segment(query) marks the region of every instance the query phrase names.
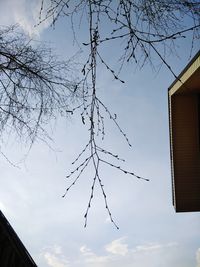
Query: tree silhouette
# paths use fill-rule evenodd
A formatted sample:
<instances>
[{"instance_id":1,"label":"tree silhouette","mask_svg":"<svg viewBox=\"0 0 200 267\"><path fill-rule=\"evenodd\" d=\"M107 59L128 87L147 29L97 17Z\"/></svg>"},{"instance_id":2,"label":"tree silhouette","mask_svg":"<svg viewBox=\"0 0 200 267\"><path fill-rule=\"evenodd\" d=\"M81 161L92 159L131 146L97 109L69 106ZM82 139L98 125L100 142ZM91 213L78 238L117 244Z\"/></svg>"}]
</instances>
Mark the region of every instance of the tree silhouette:
<instances>
[{"instance_id":1,"label":"tree silhouette","mask_svg":"<svg viewBox=\"0 0 200 267\"><path fill-rule=\"evenodd\" d=\"M53 55L50 49L41 44L37 44L25 36L16 25L9 27L1 27L0 30L0 130L1 140L4 133L16 133L19 138L23 139L31 145L37 137L44 140L50 137L43 126L53 117L57 116L58 113L63 114L67 114L72 111L69 109L74 98L78 99L78 82L72 78L70 62L59 61L57 57Z\"/></svg>"}]
</instances>

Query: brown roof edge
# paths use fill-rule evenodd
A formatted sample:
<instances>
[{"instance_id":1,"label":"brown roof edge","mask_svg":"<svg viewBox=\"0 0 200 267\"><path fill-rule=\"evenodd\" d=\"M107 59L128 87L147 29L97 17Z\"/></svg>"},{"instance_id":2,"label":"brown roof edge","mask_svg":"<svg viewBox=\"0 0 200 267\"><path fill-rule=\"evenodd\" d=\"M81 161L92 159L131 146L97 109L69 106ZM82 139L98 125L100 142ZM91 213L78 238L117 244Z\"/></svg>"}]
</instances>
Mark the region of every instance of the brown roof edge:
<instances>
[{"instance_id":1,"label":"brown roof edge","mask_svg":"<svg viewBox=\"0 0 200 267\"><path fill-rule=\"evenodd\" d=\"M181 72L178 76L172 83L169 87L168 90L169 91L176 83L176 82L180 80L182 76L189 68L195 61L200 55L200 49L191 60Z\"/></svg>"}]
</instances>

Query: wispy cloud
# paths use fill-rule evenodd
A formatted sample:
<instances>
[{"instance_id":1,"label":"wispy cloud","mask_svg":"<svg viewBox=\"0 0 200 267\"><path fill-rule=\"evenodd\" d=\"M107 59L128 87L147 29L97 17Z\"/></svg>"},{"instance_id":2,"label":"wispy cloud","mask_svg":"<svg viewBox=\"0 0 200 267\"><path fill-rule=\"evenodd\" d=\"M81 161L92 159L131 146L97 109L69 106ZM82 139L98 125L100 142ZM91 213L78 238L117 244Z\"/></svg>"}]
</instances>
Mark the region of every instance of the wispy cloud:
<instances>
[{"instance_id":1,"label":"wispy cloud","mask_svg":"<svg viewBox=\"0 0 200 267\"><path fill-rule=\"evenodd\" d=\"M148 265L149 267L166 266L176 266L175 264L173 265L173 259L174 255L172 252L177 245L176 243L167 243L163 244L157 243L147 243L130 248L128 247L128 243L126 242L126 238L122 237L122 238L114 240L108 244L105 245L105 251L104 255L99 255L95 254L92 250L85 246L80 247L80 251L83 257L82 264L84 263L88 266L103 267L122 267L120 266L130 267L134 265L136 267L144 267Z\"/></svg>"},{"instance_id":2,"label":"wispy cloud","mask_svg":"<svg viewBox=\"0 0 200 267\"><path fill-rule=\"evenodd\" d=\"M42 31L49 26L50 22L51 21L45 21L39 25L35 27L35 25L37 25L39 21L39 14L41 5L41 1L39 0L33 0L35 1L27 0L17 0L19 1L12 0L9 0L5 1L0 1L0 24L3 25L17 24L20 25L23 30L31 37L35 35L39 36Z\"/></svg>"},{"instance_id":3,"label":"wispy cloud","mask_svg":"<svg viewBox=\"0 0 200 267\"><path fill-rule=\"evenodd\" d=\"M51 267L69 267L69 262L63 254L62 249L60 246L54 245L56 246L46 248L41 254L42 257L47 265Z\"/></svg>"},{"instance_id":4,"label":"wispy cloud","mask_svg":"<svg viewBox=\"0 0 200 267\"><path fill-rule=\"evenodd\" d=\"M104 256L104 255L102 256L96 255L91 249L84 245L83 247L82 245L80 249L81 255L79 255L84 257L82 258L81 256L80 258L77 262L81 263L80 264L84 262L90 266L99 266L100 263L100 266L104 266L108 261L108 256Z\"/></svg>"},{"instance_id":5,"label":"wispy cloud","mask_svg":"<svg viewBox=\"0 0 200 267\"><path fill-rule=\"evenodd\" d=\"M113 241L105 247L106 251L110 253L119 255L124 256L128 253L128 244L124 243L125 239L126 238L119 238L121 239L117 239Z\"/></svg>"},{"instance_id":6,"label":"wispy cloud","mask_svg":"<svg viewBox=\"0 0 200 267\"><path fill-rule=\"evenodd\" d=\"M155 250L159 250L164 248L168 248L172 247L177 246L177 243L173 242L171 243L164 244L154 243L148 243L144 245L142 245L136 246L135 250L133 251L138 252L151 252Z\"/></svg>"}]
</instances>

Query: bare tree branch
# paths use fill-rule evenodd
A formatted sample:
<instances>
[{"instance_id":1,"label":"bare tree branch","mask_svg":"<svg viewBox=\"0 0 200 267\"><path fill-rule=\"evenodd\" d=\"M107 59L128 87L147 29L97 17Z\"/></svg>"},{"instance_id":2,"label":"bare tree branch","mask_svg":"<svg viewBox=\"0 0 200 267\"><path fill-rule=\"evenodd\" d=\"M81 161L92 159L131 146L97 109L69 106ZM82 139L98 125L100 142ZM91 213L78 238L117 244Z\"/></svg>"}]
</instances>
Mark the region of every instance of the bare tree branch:
<instances>
[{"instance_id":1,"label":"bare tree branch","mask_svg":"<svg viewBox=\"0 0 200 267\"><path fill-rule=\"evenodd\" d=\"M21 138L32 144L36 138L49 137L43 125L49 122L52 117L56 117L59 113L67 115L74 99L78 100L79 89L77 90L79 86L78 80L72 79L70 62L59 61L52 53L50 49L41 45L36 45L33 41L28 39L20 30L16 25L11 27L1 27L0 30L0 134L2 135L6 128L9 128Z\"/></svg>"},{"instance_id":2,"label":"bare tree branch","mask_svg":"<svg viewBox=\"0 0 200 267\"><path fill-rule=\"evenodd\" d=\"M89 127L89 140L85 147L72 164L78 166L66 177L71 178L77 171L78 174L67 189L65 195L68 191L79 179L84 170L89 164L93 166L94 171L90 197L85 215L85 226L87 225L88 215L94 194L94 189L97 184L100 186L107 211L111 221L118 230L118 226L113 219L107 200L107 197L100 176L100 165L104 164L117 169L123 173L131 175L139 179L149 180L127 170L117 164L122 159L110 151L101 147L98 143L98 138L104 139L105 135L105 122L104 115L107 115L115 125L125 139L128 145L131 146L128 138L118 123L116 114L112 115L110 111L98 96L97 87L98 64L101 63L113 76L115 80L124 83L119 74L125 63L131 61L140 67L147 63L154 67L153 56L167 67L170 72L177 78L176 74L166 59L169 54L176 53L176 42L178 39L185 38L192 34L191 43L191 49L193 49L194 42L200 37L200 2L196 0L170 0L118 0L114 1L110 0L50 0L50 5L48 6L46 1L42 0L40 15L40 23L48 19L52 19L52 26L55 26L56 22L61 16L65 16L71 20L73 33L77 37L79 28L74 25L75 18L84 21L87 25L89 35L89 39L81 44L88 49L87 59L82 69L83 78L82 93L81 119L83 124ZM113 46L113 42L121 44L117 56L121 63L118 70L114 69L104 57L102 51L105 43L109 43ZM85 155L89 150L89 156L85 156L85 160L79 163L80 158ZM107 155L118 162L116 164L106 158Z\"/></svg>"}]
</instances>

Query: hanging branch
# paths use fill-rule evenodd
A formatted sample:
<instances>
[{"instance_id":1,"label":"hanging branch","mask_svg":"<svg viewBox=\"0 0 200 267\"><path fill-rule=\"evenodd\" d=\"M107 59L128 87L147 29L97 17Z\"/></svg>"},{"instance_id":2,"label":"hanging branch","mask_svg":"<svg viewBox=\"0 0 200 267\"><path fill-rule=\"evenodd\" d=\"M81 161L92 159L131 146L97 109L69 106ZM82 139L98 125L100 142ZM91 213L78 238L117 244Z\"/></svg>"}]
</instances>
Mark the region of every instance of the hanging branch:
<instances>
[{"instance_id":1,"label":"hanging branch","mask_svg":"<svg viewBox=\"0 0 200 267\"><path fill-rule=\"evenodd\" d=\"M112 69L110 69L103 59L98 51L99 41L99 19L100 11L98 10L94 11L95 7L91 0L89 3L89 21L90 29L89 27L90 40L89 44L90 48L90 53L88 59L83 68L83 72L91 81L91 89L87 88L87 92L89 89L91 92L89 99L85 100L88 104L83 107L85 107L82 113L81 112L82 123L85 124L85 116L89 122L89 127L90 137L89 141L81 152L78 156L72 163L73 164L77 163L79 165L66 177L68 178L72 177L78 171L80 172L76 175L72 183L68 186L65 193L62 197L65 197L67 193L71 188L79 179L81 175L90 162L94 170L94 175L91 187L91 191L86 211L84 216L85 220L84 226L87 226L89 210L90 210L92 202L94 196L94 192L95 186L100 186L105 205L107 211L111 221L118 230L119 228L113 218L108 202L106 193L100 177L100 164L106 164L119 170L125 174L128 174L134 176L139 179L143 179L148 182L148 179L143 178L116 165L105 159L104 158L105 155L108 155L115 159L115 160L124 162L125 160L105 149L101 148L98 144L98 137L101 132L103 140L105 134L104 125L104 117L101 115L103 110L114 123L120 132L124 137L128 145L131 147L131 145L126 135L117 122L117 117L115 113L114 117L109 110L97 96L96 84L97 76L97 60L99 59L114 76L118 81L124 82L118 78ZM87 152L88 150L90 155L81 163L78 163L81 156ZM85 69L88 69L87 75L86 73ZM86 88L83 88L84 93Z\"/></svg>"},{"instance_id":2,"label":"hanging branch","mask_svg":"<svg viewBox=\"0 0 200 267\"><path fill-rule=\"evenodd\" d=\"M95 187L99 186L102 193L106 209L111 221L118 230L118 227L114 220L108 204L107 196L101 179L100 170L101 165L105 165L118 170L123 173L145 181L149 180L123 168L121 165L125 160L116 154L102 147L97 143L100 137L103 141L106 133L104 115L107 115L125 139L130 148L131 144L127 136L118 123L116 114L112 114L104 103L99 98L97 92L97 67L99 63L106 68L107 71L111 73L115 80L124 83L119 74L125 63L131 61L142 68L147 63L153 66L152 54L156 56L177 79L176 74L166 59L166 55L174 53L176 46L175 41L179 39L184 38L191 32L193 33L192 48L196 36L198 40L200 25L200 5L199 1L155 0L141 0L137 1L127 0L78 0L80 1L66 0L58 1L50 0L50 7L47 6L46 13L43 12L45 0L42 0L40 15L41 18L40 23L52 17L52 24L54 27L58 18L62 15L71 18L73 34L77 36L73 19L79 17L81 21L84 17L88 24L89 40L81 44L88 49L88 54L87 59L81 71L83 75L82 92L82 105L80 110L79 108L82 122L87 128L89 124L89 141L81 152L72 163L75 168L66 178L73 178L64 195L77 183L85 169L89 166L93 168L94 172L91 184L91 191L86 211L84 216L85 220L84 226L87 226L89 211L91 207L94 194ZM102 48L105 43L112 44L119 41L121 50L118 54L121 64L118 70L112 67L102 54ZM102 23L104 23L108 26L104 29ZM81 157L86 158L80 162ZM117 162L113 164L113 160Z\"/></svg>"}]
</instances>

